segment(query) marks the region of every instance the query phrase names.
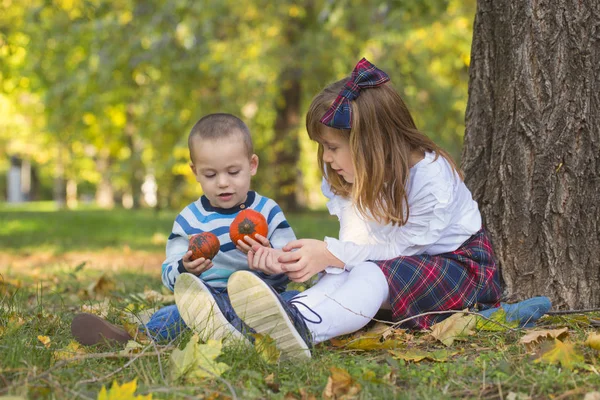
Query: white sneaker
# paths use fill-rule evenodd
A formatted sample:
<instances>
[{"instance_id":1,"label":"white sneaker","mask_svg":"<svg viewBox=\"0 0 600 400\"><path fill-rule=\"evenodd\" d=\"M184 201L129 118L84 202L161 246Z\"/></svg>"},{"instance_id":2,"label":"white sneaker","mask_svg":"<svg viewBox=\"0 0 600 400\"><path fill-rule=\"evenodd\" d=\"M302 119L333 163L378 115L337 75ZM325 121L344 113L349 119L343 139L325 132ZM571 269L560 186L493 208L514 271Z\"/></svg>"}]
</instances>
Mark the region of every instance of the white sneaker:
<instances>
[{"instance_id":1,"label":"white sneaker","mask_svg":"<svg viewBox=\"0 0 600 400\"><path fill-rule=\"evenodd\" d=\"M201 340L205 342L209 339L222 340L226 343L236 342L251 345L250 341L230 322L233 318L237 318L230 305L222 299L213 295L214 290L204 283L197 277L188 273L184 273L179 276L175 284L174 295L178 310L182 318L188 327L192 329L199 334Z\"/></svg>"},{"instance_id":2,"label":"white sneaker","mask_svg":"<svg viewBox=\"0 0 600 400\"><path fill-rule=\"evenodd\" d=\"M258 333L268 335L275 341L276 346L281 352L281 359L307 359L312 358L308 343L310 343L310 334L298 310L292 305L283 301L277 293L266 283L252 272L246 271L238 271L230 276L227 286L231 304L236 313L244 322Z\"/></svg>"}]
</instances>

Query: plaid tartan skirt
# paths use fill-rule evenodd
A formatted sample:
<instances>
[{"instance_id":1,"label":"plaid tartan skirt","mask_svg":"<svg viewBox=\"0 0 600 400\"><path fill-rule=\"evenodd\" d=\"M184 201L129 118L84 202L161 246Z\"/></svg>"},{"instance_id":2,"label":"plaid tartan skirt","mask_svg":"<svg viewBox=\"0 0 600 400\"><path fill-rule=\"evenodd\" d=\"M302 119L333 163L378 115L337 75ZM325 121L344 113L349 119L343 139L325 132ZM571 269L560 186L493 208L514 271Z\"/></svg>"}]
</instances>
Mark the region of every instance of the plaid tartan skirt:
<instances>
[{"instance_id":1,"label":"plaid tartan skirt","mask_svg":"<svg viewBox=\"0 0 600 400\"><path fill-rule=\"evenodd\" d=\"M425 255L405 256L383 261L375 261L383 271L388 281L393 321L398 321L431 311L459 310L476 307L480 309L484 309L497 306L501 295L498 272L492 247L487 233L482 228L455 251L436 255ZM408 328L425 329L451 315L452 314L433 314L414 318L403 323L401 327Z\"/></svg>"}]
</instances>

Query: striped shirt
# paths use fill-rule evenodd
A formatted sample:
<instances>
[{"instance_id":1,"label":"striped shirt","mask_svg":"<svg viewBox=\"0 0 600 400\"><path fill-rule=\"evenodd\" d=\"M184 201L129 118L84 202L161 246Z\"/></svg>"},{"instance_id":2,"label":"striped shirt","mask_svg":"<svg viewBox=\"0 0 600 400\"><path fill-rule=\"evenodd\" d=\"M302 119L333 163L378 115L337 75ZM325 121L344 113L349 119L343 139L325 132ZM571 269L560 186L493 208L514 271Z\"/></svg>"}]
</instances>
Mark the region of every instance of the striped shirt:
<instances>
[{"instance_id":1,"label":"striped shirt","mask_svg":"<svg viewBox=\"0 0 600 400\"><path fill-rule=\"evenodd\" d=\"M230 225L241 210L249 208L259 212L266 218L268 225L268 238L273 248L281 248L286 244L296 238L281 209L276 202L253 191L249 191L245 202L231 209L224 209L211 206L207 198L203 196L183 209L176 219L166 245L166 259L162 265L162 280L165 286L173 291L177 277L186 271L183 265L182 257L188 250L190 236L202 232L210 232L216 235L220 242L220 250L213 260L213 267L202 273L199 277L207 284L215 288L225 288L230 275L239 270L249 270L246 255L237 249L229 236ZM286 274L270 275L258 273L265 281L279 291L284 291L288 281Z\"/></svg>"}]
</instances>

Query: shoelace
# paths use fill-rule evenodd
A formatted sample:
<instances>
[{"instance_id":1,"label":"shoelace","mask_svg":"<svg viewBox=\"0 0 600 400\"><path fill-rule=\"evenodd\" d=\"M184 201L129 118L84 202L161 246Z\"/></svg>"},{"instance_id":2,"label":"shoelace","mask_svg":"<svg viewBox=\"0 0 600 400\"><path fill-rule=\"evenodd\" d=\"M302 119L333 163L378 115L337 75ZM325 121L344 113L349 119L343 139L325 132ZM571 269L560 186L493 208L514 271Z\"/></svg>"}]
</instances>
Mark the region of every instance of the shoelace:
<instances>
[{"instance_id":1,"label":"shoelace","mask_svg":"<svg viewBox=\"0 0 600 400\"><path fill-rule=\"evenodd\" d=\"M307 297L306 295L299 295L301 296L296 296L292 299L288 301L289 305L294 307L300 316L306 321L314 324L318 324L322 323L322 317L311 308L304 303L300 301L297 300L298 298ZM317 320L319 321L314 321L304 316L297 307L296 304L299 304L303 306L319 319Z\"/></svg>"}]
</instances>

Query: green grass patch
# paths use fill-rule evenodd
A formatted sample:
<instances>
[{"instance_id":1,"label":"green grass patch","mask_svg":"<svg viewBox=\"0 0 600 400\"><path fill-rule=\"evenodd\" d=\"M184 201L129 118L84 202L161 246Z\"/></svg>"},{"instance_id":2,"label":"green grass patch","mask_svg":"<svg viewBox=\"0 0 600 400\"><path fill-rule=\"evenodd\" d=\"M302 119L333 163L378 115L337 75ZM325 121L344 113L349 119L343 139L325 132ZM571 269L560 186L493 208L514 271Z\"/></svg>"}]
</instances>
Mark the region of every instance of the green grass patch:
<instances>
[{"instance_id":1,"label":"green grass patch","mask_svg":"<svg viewBox=\"0 0 600 400\"><path fill-rule=\"evenodd\" d=\"M583 346L583 341L593 329L589 318L553 317L542 321L540 328L569 327L569 340L582 355L585 362L570 370L558 365L535 362L544 350L543 346L528 348L518 342L523 331L479 332L446 348L437 341L427 340L428 332L415 332L397 351L449 349L453 354L444 362L423 361L413 362L396 358L386 350L359 351L333 347L329 342L315 347L311 361L270 363L253 349L225 348L218 360L230 367L221 377L203 379L193 382L171 381L169 357L175 347L182 349L192 333L183 334L172 343L149 346L145 352L151 355L129 358L118 355L122 348L88 347L77 361L66 362L58 356L71 343L70 325L73 315L84 307L101 308L111 322L122 323L124 309L145 310L165 305L162 301L143 296L145 289L164 293L157 270L145 272L136 264L117 265L105 270L94 269L75 263L61 262L41 265L25 270L0 268L0 394L39 399L96 399L102 386L110 386L115 379L121 384L137 379L137 394L153 393L153 399L192 398L230 399L320 399L327 393L328 383L336 368L349 374L348 387L354 387L353 395L338 394L335 398L386 399L513 399L580 398L600 387L600 352ZM108 251L119 252L125 243L133 249L162 253L165 244L154 244L152 238L157 233L168 235L176 212L79 210L73 211L7 210L5 206L0 212L1 252L16 254L27 252L35 253L39 247L67 255L72 251L91 251L99 257ZM324 212L287 215L299 237L335 236L338 223ZM89 290L102 275L111 282L100 294ZM50 341L44 345L38 337L47 337Z\"/></svg>"}]
</instances>

